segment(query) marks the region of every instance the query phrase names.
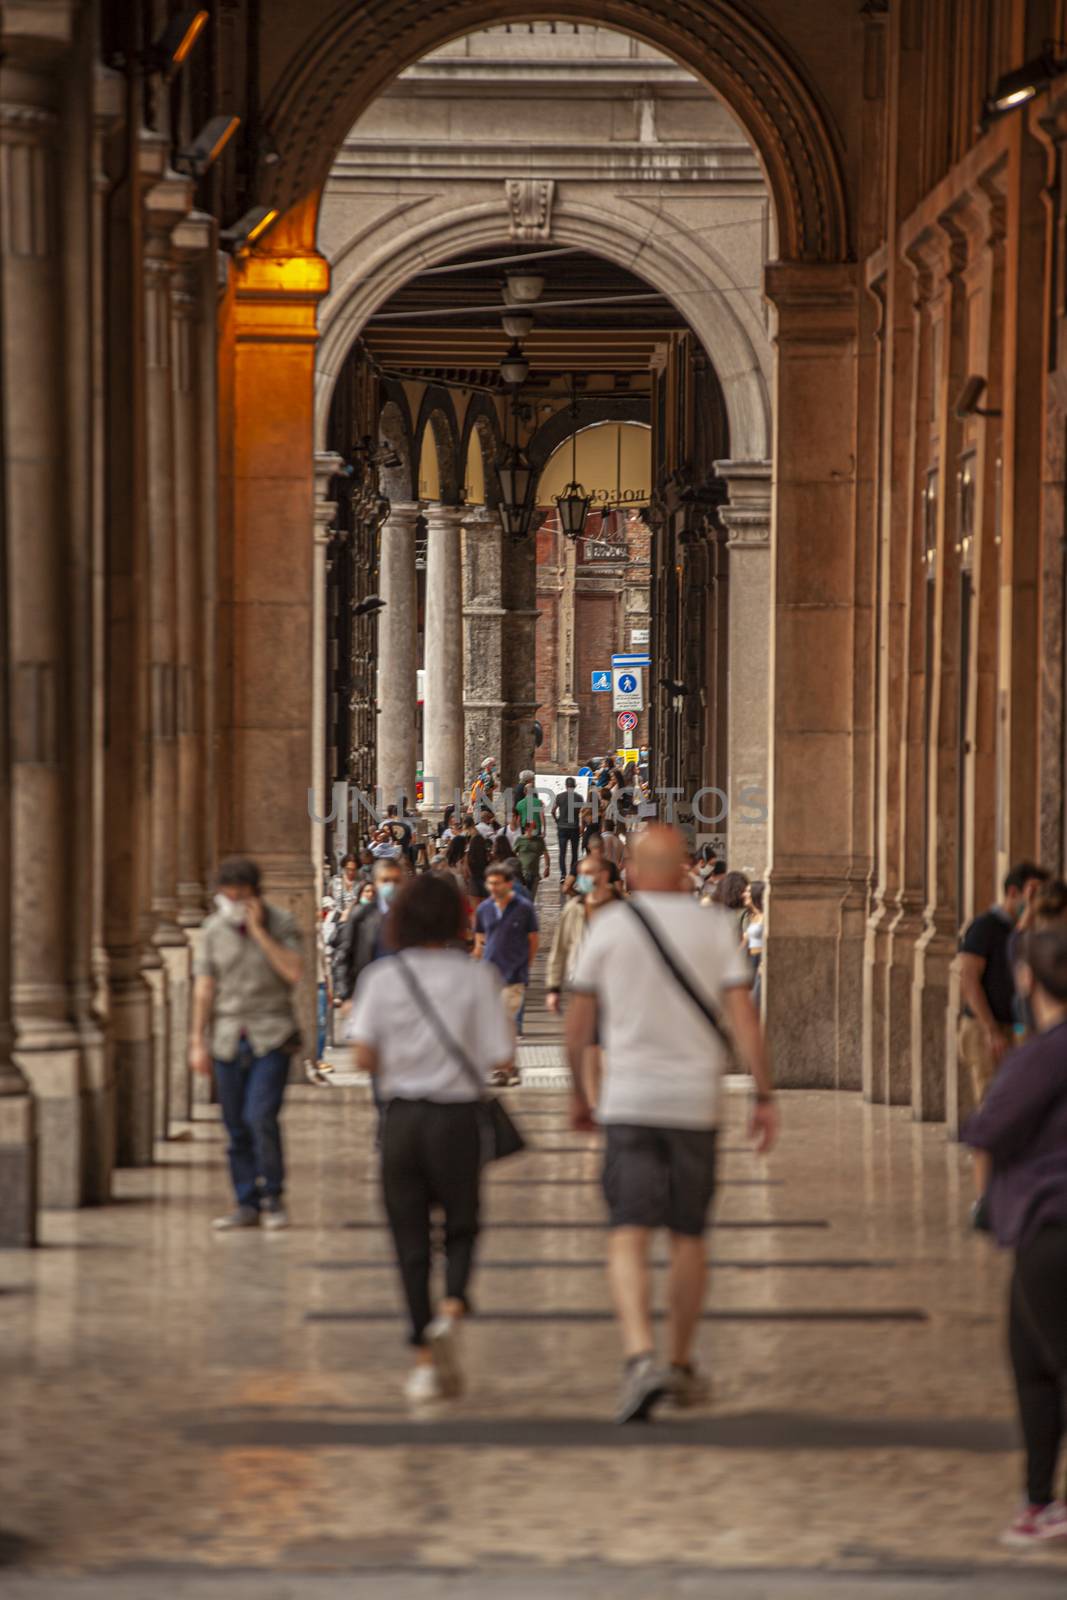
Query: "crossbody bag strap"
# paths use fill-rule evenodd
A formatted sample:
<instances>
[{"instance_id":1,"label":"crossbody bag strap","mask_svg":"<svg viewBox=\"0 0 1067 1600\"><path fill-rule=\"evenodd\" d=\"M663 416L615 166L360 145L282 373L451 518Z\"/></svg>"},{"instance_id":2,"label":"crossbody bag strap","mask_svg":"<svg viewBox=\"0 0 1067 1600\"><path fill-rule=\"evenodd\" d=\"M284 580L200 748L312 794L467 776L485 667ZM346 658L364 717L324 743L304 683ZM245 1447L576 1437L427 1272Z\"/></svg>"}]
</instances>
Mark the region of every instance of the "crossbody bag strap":
<instances>
[{"instance_id":1,"label":"crossbody bag strap","mask_svg":"<svg viewBox=\"0 0 1067 1600\"><path fill-rule=\"evenodd\" d=\"M433 1028L444 1048L462 1068L477 1089L479 1098L483 1098L485 1094L485 1085L478 1069L444 1024L414 972L399 954L394 957L418 1006Z\"/></svg>"},{"instance_id":2,"label":"crossbody bag strap","mask_svg":"<svg viewBox=\"0 0 1067 1600\"><path fill-rule=\"evenodd\" d=\"M695 1005L718 1036L725 1041L726 1037L721 1022L711 1007L679 965L665 944L651 920L630 897L622 902L642 925L664 964L678 985Z\"/></svg>"}]
</instances>

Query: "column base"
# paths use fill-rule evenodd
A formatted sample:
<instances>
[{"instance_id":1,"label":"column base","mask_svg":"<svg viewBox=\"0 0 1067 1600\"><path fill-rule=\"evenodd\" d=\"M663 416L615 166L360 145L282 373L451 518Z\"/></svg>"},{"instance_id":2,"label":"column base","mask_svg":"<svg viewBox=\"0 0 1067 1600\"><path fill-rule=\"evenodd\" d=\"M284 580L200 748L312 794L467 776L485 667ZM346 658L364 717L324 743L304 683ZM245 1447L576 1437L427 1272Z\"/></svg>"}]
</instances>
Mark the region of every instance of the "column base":
<instances>
[{"instance_id":1,"label":"column base","mask_svg":"<svg viewBox=\"0 0 1067 1600\"><path fill-rule=\"evenodd\" d=\"M884 904L879 901L867 923L864 960L862 1093L865 1100L874 1104L886 1104L885 1001L889 938L887 923L889 914Z\"/></svg>"},{"instance_id":2,"label":"column base","mask_svg":"<svg viewBox=\"0 0 1067 1600\"><path fill-rule=\"evenodd\" d=\"M206 916L207 895L203 885L198 883L180 883L178 887L179 910L177 920L180 927L185 930L198 926Z\"/></svg>"},{"instance_id":3,"label":"column base","mask_svg":"<svg viewBox=\"0 0 1067 1600\"><path fill-rule=\"evenodd\" d=\"M84 1203L88 1205L105 1204L111 1199L113 1171L116 1163L116 1104L112 1057L107 1038L95 1022L87 1019L79 1031L82 1051L85 1088L85 1142Z\"/></svg>"},{"instance_id":4,"label":"column base","mask_svg":"<svg viewBox=\"0 0 1067 1600\"><path fill-rule=\"evenodd\" d=\"M87 1099L82 1067L82 1053L75 1035L59 1026L52 1036L21 1038L13 1057L29 1084L36 1107L36 1126L39 1143L39 1202L42 1207L52 1209L76 1209L85 1203L85 1179L88 1136Z\"/></svg>"},{"instance_id":5,"label":"column base","mask_svg":"<svg viewBox=\"0 0 1067 1600\"><path fill-rule=\"evenodd\" d=\"M166 1112L162 1137L169 1137L172 1122L188 1122L191 1112L190 1073L187 1068L191 986L191 948L184 940L181 945L167 945L160 950L166 976L168 1029L168 1071Z\"/></svg>"},{"instance_id":6,"label":"column base","mask_svg":"<svg viewBox=\"0 0 1067 1600\"><path fill-rule=\"evenodd\" d=\"M852 882L839 906L839 928L836 973L836 1087L848 1090L861 1090L863 1083L862 1045L864 1021L864 961L868 898L865 884Z\"/></svg>"},{"instance_id":7,"label":"column base","mask_svg":"<svg viewBox=\"0 0 1067 1600\"><path fill-rule=\"evenodd\" d=\"M155 1091L153 1057L154 1044L151 990L138 969L132 974L119 977L112 972L110 983L110 1014L116 1106L116 1165L120 1167L152 1166L154 1159L154 1097Z\"/></svg>"},{"instance_id":8,"label":"column base","mask_svg":"<svg viewBox=\"0 0 1067 1600\"><path fill-rule=\"evenodd\" d=\"M955 943L950 937L927 925L916 946L911 1014L911 1103L914 1120L932 1121L951 1120L947 1099L946 1058L949 1006L949 970L955 951Z\"/></svg>"},{"instance_id":9,"label":"column base","mask_svg":"<svg viewBox=\"0 0 1067 1600\"><path fill-rule=\"evenodd\" d=\"M152 1097L152 1141L166 1137L169 1114L170 1051L170 1021L166 970L160 952L153 951L146 959L142 967L142 974L150 994L153 1086Z\"/></svg>"},{"instance_id":10,"label":"column base","mask_svg":"<svg viewBox=\"0 0 1067 1600\"><path fill-rule=\"evenodd\" d=\"M885 977L885 1069L888 1104L911 1105L915 1115L913 1096L911 1012L915 965L915 948L922 931L922 918L918 906L905 904L899 909L890 926Z\"/></svg>"},{"instance_id":11,"label":"column base","mask_svg":"<svg viewBox=\"0 0 1067 1600\"><path fill-rule=\"evenodd\" d=\"M37 1217L38 1203L37 1184L38 1150L35 1104L30 1093L0 1096L0 1247L33 1247L37 1241Z\"/></svg>"}]
</instances>

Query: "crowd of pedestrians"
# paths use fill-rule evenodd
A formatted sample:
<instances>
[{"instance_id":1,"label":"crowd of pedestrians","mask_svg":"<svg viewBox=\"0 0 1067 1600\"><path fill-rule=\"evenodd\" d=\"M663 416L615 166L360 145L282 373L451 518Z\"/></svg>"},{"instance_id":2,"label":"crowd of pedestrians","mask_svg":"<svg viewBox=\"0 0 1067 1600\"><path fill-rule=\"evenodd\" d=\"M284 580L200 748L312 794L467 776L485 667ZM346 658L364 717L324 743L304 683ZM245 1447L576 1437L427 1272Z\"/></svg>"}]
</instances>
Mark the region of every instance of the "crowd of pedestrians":
<instances>
[{"instance_id":1,"label":"crowd of pedestrians","mask_svg":"<svg viewBox=\"0 0 1067 1600\"><path fill-rule=\"evenodd\" d=\"M463 1384L459 1329L466 1314L479 1227L481 1173L486 1161L521 1147L521 1133L489 1091L517 1086L528 985L541 938L538 898L553 870L547 830L557 830L558 897L545 971L548 1011L563 1015L574 1130L604 1135L602 1184L609 1215L608 1274L625 1357L616 1416L621 1424L646 1419L659 1404L702 1405L709 1387L692 1354L705 1294L705 1231L714 1196L722 1074L740 1068L752 1078L750 1132L757 1151L769 1151L777 1136L777 1108L759 1020L764 944L764 886L729 868L710 844L693 853L679 829L645 818L638 804L598 804L602 792L618 793L620 775L605 761L585 791L573 777L547 798L526 771L509 797L501 793L493 761L484 762L459 807L449 807L433 835L403 803L390 807L329 876L320 929L321 984L316 1082L329 1082L326 1035L346 1040L375 1088L386 1212L409 1314L414 1360L406 1391L415 1404L457 1395ZM975 1154L974 1224L1015 1254L1009 1308L1009 1347L1026 1458L1025 1502L1004 1537L1019 1547L1067 1538L1067 1502L1054 1491L1067 1414L1067 886L1030 861L1007 873L997 902L972 920L960 941L958 1048L961 1081L974 1105L961 1134ZM256 865L233 859L219 869L214 913L203 926L195 965L190 1066L213 1075L228 1137L234 1208L214 1221L220 1231L288 1225L279 1113L299 1041L292 995L303 974L299 934L291 915L263 900ZM662 1228L670 1240L666 1348L657 1353L650 1304L649 1241ZM445 1295L435 1306L431 1293L431 1217L444 1214Z\"/></svg>"}]
</instances>

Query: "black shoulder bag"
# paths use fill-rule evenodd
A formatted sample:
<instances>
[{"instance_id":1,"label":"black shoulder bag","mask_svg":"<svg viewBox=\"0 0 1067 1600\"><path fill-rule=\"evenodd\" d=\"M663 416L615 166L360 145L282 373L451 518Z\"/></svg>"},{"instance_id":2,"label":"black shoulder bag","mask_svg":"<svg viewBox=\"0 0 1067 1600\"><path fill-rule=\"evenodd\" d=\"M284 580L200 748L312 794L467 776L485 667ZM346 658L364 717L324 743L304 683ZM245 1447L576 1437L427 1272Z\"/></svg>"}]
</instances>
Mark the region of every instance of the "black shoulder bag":
<instances>
[{"instance_id":1,"label":"black shoulder bag","mask_svg":"<svg viewBox=\"0 0 1067 1600\"><path fill-rule=\"evenodd\" d=\"M518 1127L498 1099L488 1094L480 1071L445 1026L410 966L399 955L394 957L420 1010L431 1024L441 1044L463 1070L478 1092L478 1109L481 1138L481 1157L483 1165L519 1153L526 1148L526 1143Z\"/></svg>"},{"instance_id":2,"label":"black shoulder bag","mask_svg":"<svg viewBox=\"0 0 1067 1600\"><path fill-rule=\"evenodd\" d=\"M681 968L662 940L652 921L630 897L623 902L642 925L664 964L680 987L702 1014L726 1048L732 1052L732 1044L718 1017Z\"/></svg>"}]
</instances>

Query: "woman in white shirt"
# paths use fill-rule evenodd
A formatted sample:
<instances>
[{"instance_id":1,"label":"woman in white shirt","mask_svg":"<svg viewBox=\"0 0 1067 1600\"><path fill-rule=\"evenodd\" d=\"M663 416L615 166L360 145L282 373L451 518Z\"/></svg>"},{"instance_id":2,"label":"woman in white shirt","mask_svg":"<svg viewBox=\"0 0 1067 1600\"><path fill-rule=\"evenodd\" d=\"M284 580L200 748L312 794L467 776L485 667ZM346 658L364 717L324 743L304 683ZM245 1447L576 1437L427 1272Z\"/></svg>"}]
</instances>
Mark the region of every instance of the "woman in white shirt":
<instances>
[{"instance_id":1,"label":"woman in white shirt","mask_svg":"<svg viewBox=\"0 0 1067 1600\"><path fill-rule=\"evenodd\" d=\"M383 1195L410 1317L416 1364L405 1385L408 1398L417 1402L460 1393L462 1386L456 1335L458 1323L468 1309L467 1293L479 1227L481 1120L479 1104L492 1071L511 1070L516 1041L505 1014L498 975L488 963L470 961L463 947L467 932L466 903L450 874L429 873L409 879L394 899L387 925L395 956L369 964L357 984L346 1036L355 1043L356 1067L374 1075L384 1109L381 1142ZM430 1301L432 1206L442 1207L445 1221L446 1293L435 1314Z\"/></svg>"}]
</instances>

